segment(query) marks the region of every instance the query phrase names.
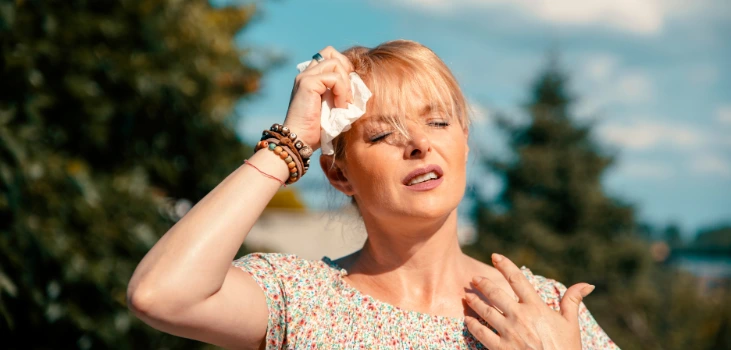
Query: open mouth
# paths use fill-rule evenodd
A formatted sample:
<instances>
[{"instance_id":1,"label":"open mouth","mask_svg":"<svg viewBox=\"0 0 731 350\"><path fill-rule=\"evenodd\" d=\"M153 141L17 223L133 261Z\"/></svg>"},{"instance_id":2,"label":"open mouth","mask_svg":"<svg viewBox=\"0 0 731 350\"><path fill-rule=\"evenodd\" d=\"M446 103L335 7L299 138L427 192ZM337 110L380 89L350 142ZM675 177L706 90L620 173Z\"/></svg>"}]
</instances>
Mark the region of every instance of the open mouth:
<instances>
[{"instance_id":1,"label":"open mouth","mask_svg":"<svg viewBox=\"0 0 731 350\"><path fill-rule=\"evenodd\" d=\"M410 186L421 183L429 181L438 179L439 177L436 172L432 171L431 172L421 175L415 177L410 181L409 181L407 185Z\"/></svg>"},{"instance_id":2,"label":"open mouth","mask_svg":"<svg viewBox=\"0 0 731 350\"><path fill-rule=\"evenodd\" d=\"M422 184L421 186L434 181L442 179L443 173L442 169L437 165L430 165L421 169L416 169L408 174L403 180L403 184L407 186L416 186Z\"/></svg>"}]
</instances>

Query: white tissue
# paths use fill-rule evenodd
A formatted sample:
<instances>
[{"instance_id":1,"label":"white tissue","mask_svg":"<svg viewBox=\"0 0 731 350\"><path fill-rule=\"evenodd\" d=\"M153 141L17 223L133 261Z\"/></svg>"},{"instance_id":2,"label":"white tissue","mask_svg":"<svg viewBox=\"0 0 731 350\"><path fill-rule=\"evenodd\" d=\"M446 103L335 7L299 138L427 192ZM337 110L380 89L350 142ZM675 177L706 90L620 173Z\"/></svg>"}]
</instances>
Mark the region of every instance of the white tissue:
<instances>
[{"instance_id":1,"label":"white tissue","mask_svg":"<svg viewBox=\"0 0 731 350\"><path fill-rule=\"evenodd\" d=\"M349 75L353 97L353 103L348 103L347 108L334 108L334 94L328 89L322 96L321 123L321 145L322 153L326 155L330 155L334 154L332 140L343 132L349 130L352 123L366 113L366 104L372 94L359 76L355 72L351 72ZM308 67L311 61L306 61L297 65L297 69L301 72Z\"/></svg>"}]
</instances>

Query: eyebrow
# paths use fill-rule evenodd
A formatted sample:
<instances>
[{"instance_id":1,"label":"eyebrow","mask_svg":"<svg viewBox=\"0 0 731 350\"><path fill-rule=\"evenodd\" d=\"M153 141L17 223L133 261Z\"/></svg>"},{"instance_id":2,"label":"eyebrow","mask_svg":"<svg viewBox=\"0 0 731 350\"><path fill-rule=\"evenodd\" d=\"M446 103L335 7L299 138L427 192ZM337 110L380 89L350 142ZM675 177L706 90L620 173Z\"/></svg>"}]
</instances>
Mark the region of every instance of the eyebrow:
<instances>
[{"instance_id":1,"label":"eyebrow","mask_svg":"<svg viewBox=\"0 0 731 350\"><path fill-rule=\"evenodd\" d=\"M424 105L424 106L420 108L419 116L424 116L432 112L432 111L436 109L431 105ZM380 115L374 115L373 118L377 120L379 122L388 122L388 120L387 116L379 114Z\"/></svg>"}]
</instances>

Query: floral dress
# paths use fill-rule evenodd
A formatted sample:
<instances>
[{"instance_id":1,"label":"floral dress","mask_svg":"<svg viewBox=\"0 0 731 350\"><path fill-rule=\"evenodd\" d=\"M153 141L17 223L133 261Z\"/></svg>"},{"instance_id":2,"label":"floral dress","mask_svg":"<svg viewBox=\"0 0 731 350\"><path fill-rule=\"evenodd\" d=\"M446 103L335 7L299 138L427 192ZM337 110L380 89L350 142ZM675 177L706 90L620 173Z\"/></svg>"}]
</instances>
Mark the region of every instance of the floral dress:
<instances>
[{"instance_id":1,"label":"floral dress","mask_svg":"<svg viewBox=\"0 0 731 350\"><path fill-rule=\"evenodd\" d=\"M377 300L370 296L363 294L347 283L343 277L348 273L326 257L319 261L304 260L294 255L274 253L253 253L233 261L233 265L249 273L264 292L269 312L265 349L485 349L468 331L462 318L439 316L406 310ZM582 349L619 349L600 327L582 302L579 312ZM523 272L547 305L555 310L559 310L559 301L567 288L560 283L531 273L530 269L522 268Z\"/></svg>"}]
</instances>

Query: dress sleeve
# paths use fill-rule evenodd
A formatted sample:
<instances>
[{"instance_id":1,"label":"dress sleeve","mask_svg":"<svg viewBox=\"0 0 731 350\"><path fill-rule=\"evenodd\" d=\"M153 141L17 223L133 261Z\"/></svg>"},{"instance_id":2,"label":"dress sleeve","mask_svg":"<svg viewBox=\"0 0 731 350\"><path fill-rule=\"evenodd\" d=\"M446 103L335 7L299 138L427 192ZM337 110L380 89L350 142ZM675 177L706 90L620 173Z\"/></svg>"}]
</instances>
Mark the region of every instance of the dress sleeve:
<instances>
[{"instance_id":1,"label":"dress sleeve","mask_svg":"<svg viewBox=\"0 0 731 350\"><path fill-rule=\"evenodd\" d=\"M609 337L604 330L600 327L583 302L579 305L579 322L582 346L582 349L589 350L618 350L620 349ZM554 310L560 311L560 302L567 289L563 283L537 275L533 275L528 269L523 268L523 272L532 284L545 303Z\"/></svg>"},{"instance_id":2,"label":"dress sleeve","mask_svg":"<svg viewBox=\"0 0 731 350\"><path fill-rule=\"evenodd\" d=\"M237 267L250 274L265 294L269 314L267 330L265 342L267 350L276 349L281 349L284 345L286 330L286 309L287 309L284 284L281 278L281 273L280 268L282 260L287 258L280 254L271 254L253 253L237 259L232 262L233 266Z\"/></svg>"}]
</instances>

